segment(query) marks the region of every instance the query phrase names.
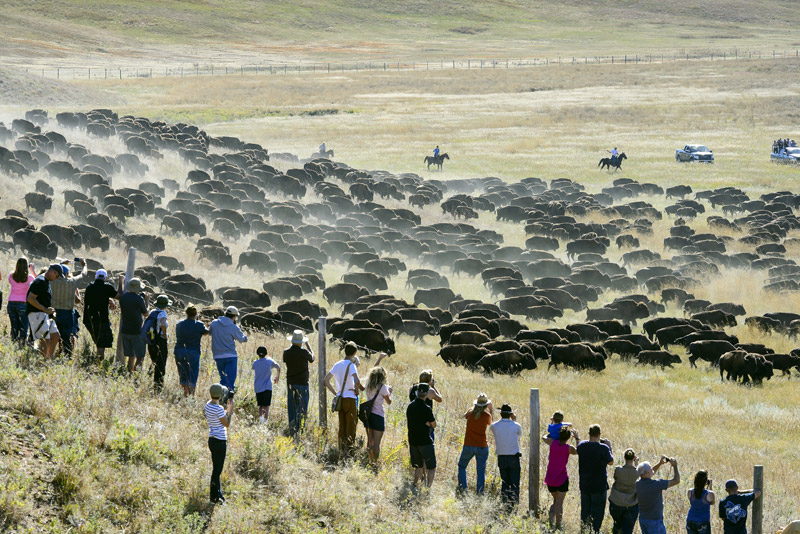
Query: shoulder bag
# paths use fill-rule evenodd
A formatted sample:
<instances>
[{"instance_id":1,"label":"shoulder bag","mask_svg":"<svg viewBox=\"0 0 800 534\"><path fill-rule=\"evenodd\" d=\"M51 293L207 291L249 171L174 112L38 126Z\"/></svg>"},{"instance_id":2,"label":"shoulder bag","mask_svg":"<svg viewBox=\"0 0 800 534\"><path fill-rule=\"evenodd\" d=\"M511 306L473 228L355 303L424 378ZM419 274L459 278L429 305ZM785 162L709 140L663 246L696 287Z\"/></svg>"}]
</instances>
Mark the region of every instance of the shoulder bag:
<instances>
[{"instance_id":1,"label":"shoulder bag","mask_svg":"<svg viewBox=\"0 0 800 534\"><path fill-rule=\"evenodd\" d=\"M331 412L337 412L341 411L342 398L342 394L349 376L348 375L349 369L353 362L349 362L344 375L342 386L339 393L334 398L331 405Z\"/></svg>"}]
</instances>

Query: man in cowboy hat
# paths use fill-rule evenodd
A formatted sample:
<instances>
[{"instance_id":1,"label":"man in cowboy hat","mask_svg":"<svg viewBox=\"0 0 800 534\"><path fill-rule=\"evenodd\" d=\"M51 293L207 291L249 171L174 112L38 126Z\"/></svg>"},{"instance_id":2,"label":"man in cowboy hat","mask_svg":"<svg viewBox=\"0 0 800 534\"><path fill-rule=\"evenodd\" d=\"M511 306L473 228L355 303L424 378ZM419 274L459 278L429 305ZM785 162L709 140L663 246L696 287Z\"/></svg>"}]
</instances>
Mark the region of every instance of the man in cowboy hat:
<instances>
[{"instance_id":1,"label":"man in cowboy hat","mask_svg":"<svg viewBox=\"0 0 800 534\"><path fill-rule=\"evenodd\" d=\"M229 399L234 396L238 364L238 354L236 348L236 342L245 343L249 340L236 323L239 315L238 309L234 306L227 306L225 314L212 321L209 327L212 352L220 377L220 383L229 389Z\"/></svg>"},{"instance_id":2,"label":"man in cowboy hat","mask_svg":"<svg viewBox=\"0 0 800 534\"><path fill-rule=\"evenodd\" d=\"M503 404L500 413L501 419L489 426L495 438L495 443L498 467L502 483L501 492L502 501L509 508L516 506L519 501L520 475L521 471L519 439L521 432L521 427L516 421L516 416L510 404Z\"/></svg>"},{"instance_id":3,"label":"man in cowboy hat","mask_svg":"<svg viewBox=\"0 0 800 534\"><path fill-rule=\"evenodd\" d=\"M116 364L121 367L125 364L125 358L128 358L126 367L131 373L137 368L141 368L147 349L141 334L144 319L148 314L148 308L149 302L148 295L142 295L143 284L140 278L134 277L129 280L127 290L123 292L124 288L124 275L121 275L119 284L120 318L120 334L118 342L122 345Z\"/></svg>"},{"instance_id":4,"label":"man in cowboy hat","mask_svg":"<svg viewBox=\"0 0 800 534\"><path fill-rule=\"evenodd\" d=\"M354 446L358 420L358 402L359 393L365 389L359 380L357 365L357 346L352 342L348 342L344 348L344 358L335 364L324 378L324 384L334 396L341 395L341 406L339 412L339 421L338 444L340 453L345 457L349 455L352 448ZM335 380L335 385L331 383Z\"/></svg>"},{"instance_id":5,"label":"man in cowboy hat","mask_svg":"<svg viewBox=\"0 0 800 534\"><path fill-rule=\"evenodd\" d=\"M118 291L116 287L107 281L108 273L103 269L98 269L95 274L95 281L88 285L84 293L84 314L83 321L97 348L97 357L100 362L104 357L105 349L111 347L113 343L113 337L109 317L109 309L112 299L118 299Z\"/></svg>"},{"instance_id":6,"label":"man in cowboy hat","mask_svg":"<svg viewBox=\"0 0 800 534\"><path fill-rule=\"evenodd\" d=\"M50 282L63 276L63 267L59 264L52 264L45 273L36 277L28 289L26 300L26 311L33 340L42 340L40 349L46 358L50 358L60 339L59 332L54 318L55 310L52 306L52 294Z\"/></svg>"},{"instance_id":7,"label":"man in cowboy hat","mask_svg":"<svg viewBox=\"0 0 800 534\"><path fill-rule=\"evenodd\" d=\"M166 364L168 356L168 321L166 308L172 305L172 302L167 295L162 294L157 297L154 304L156 308L150 312L148 319L154 319L155 325L152 340L147 346L148 353L154 366L153 378L155 391L159 391L163 388L164 377L166 373Z\"/></svg>"},{"instance_id":8,"label":"man in cowboy hat","mask_svg":"<svg viewBox=\"0 0 800 534\"><path fill-rule=\"evenodd\" d=\"M314 355L308 343L308 339L301 330L296 330L286 339L291 342L291 346L283 352L283 360L286 365L287 397L287 404L290 435L295 435L301 427L307 412L309 400L309 363L314 363Z\"/></svg>"}]
</instances>

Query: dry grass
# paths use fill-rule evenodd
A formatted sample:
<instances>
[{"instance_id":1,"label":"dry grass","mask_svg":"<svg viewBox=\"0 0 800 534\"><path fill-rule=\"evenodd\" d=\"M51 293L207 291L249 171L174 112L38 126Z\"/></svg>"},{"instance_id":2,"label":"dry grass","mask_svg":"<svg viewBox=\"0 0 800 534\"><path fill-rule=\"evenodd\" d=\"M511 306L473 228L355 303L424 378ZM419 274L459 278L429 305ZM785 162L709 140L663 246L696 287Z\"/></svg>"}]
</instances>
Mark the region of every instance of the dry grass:
<instances>
[{"instance_id":1,"label":"dry grass","mask_svg":"<svg viewBox=\"0 0 800 534\"><path fill-rule=\"evenodd\" d=\"M775 378L760 388L744 388L719 381L716 371L684 365L662 372L613 360L601 375L539 369L513 378L492 378L442 364L433 339L421 344L400 337L397 354L385 363L399 399L388 411L383 463L376 476L357 462L336 467L328 437L313 432L296 444L280 436L286 427L284 385L277 387L270 431L254 426L253 395L243 397L231 433L231 447L223 480L232 502L212 511L205 502L209 467L201 400L181 400L174 367L168 368L166 393L153 398L145 376L137 383L83 367L79 361L49 364L0 344L0 407L7 416L0 444L0 481L12 490L0 502L0 520L23 531L140 532L252 531L299 532L393 532L424 528L435 532L530 531L539 527L517 515L503 519L495 515L497 477L494 461L489 462L490 490L487 500L455 500L455 470L464 428L460 415L479 391L487 391L497 404L508 402L520 410L520 423L529 428L525 407L531 386L541 389L543 417L559 408L582 430L599 421L618 452L631 445L644 458L675 454L687 480L695 469L707 468L717 482L733 476L749 485L753 464L766 465L765 528L773 531L795 515L800 486L789 467L799 460L794 440L800 417L795 379ZM423 175L440 178L497 175L509 180L535 175L548 179L569 175L596 192L614 178L593 168L612 142L632 155L621 175L660 184L691 183L696 189L739 184L754 196L767 190L792 188L798 170L770 165L767 160L771 138L796 132L797 61L754 63L703 64L688 73L679 65L517 71L351 75L322 78L220 78L103 83L102 88L127 98L128 111L154 117L199 118L211 134L235 134L273 150L307 154L324 139L342 160L359 167L424 172L418 163L436 142L453 156L445 172ZM447 401L436 408L438 456L442 467L430 498L407 503L404 392L423 367L432 367ZM695 289L697 298L744 303L749 314L798 309L799 297L762 294L763 272L726 271ZM178 257L213 288L230 284L230 272L195 260L190 241L166 235L167 254ZM674 164L672 149L694 139L713 147L719 162L710 167ZM284 340L254 336L240 360L240 390L248 391L253 378L248 363L257 344L264 343L274 355L284 346ZM687 506L682 487L668 492L666 512L669 531L681 530ZM182 178L189 168L169 152L146 179ZM474 225L503 232L508 245L523 245L522 227L497 222L484 213ZM69 137L101 154L120 153L122 145L70 132ZM451 285L467 296L492 300L486 289L474 279L450 277ZM43 218L31 215L34 224L75 221L58 200L66 185L58 183L55 208ZM739 327L731 330L747 341L763 342L780 351L794 347L784 338L766 337ZM0 209L19 208L16 182L2 175ZM642 244L659 249L672 221L662 220ZM125 252L118 246L103 256L87 251L113 269L124 266ZM217 375L209 358L204 356L198 390L204 392ZM568 531L577 531L577 492L571 492L566 503ZM158 224L149 218L130 221L128 231L157 233ZM414 296L399 277L390 281L389 291L408 300ZM324 270L328 284L338 280L345 268L334 262ZM309 118L299 111L338 107L340 114ZM423 209L424 222L444 220L438 207ZM244 286L259 287L262 280L247 274L236 280ZM121 176L115 187L137 185L142 179ZM246 239L231 244L234 257L246 247ZM7 120L20 109L4 108L0 119ZM556 324L585 318L572 312ZM11 266L14 256L2 253L2 265ZM663 210L664 198L645 198ZM33 189L34 176L24 181L25 192ZM612 247L608 256L615 261L621 253ZM692 224L701 232L706 226L701 219Z\"/></svg>"}]
</instances>

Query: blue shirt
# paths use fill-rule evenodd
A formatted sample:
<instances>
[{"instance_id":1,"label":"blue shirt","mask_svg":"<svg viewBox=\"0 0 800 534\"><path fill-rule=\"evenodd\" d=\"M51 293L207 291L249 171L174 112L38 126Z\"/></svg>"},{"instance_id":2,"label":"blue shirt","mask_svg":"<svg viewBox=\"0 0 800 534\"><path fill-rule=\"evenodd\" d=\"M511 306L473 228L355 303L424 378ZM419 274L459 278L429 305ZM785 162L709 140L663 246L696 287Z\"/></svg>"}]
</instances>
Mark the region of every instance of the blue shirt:
<instances>
[{"instance_id":1,"label":"blue shirt","mask_svg":"<svg viewBox=\"0 0 800 534\"><path fill-rule=\"evenodd\" d=\"M189 349L199 352L201 348L201 339L203 335L208 333L208 330L202 322L192 319L186 319L176 323L176 349Z\"/></svg>"},{"instance_id":2,"label":"blue shirt","mask_svg":"<svg viewBox=\"0 0 800 534\"><path fill-rule=\"evenodd\" d=\"M708 490L703 490L702 495L698 498L694 498L694 490L692 490L692 498L690 501L690 509L687 516L687 521L700 522L698 523L710 522L710 509L711 505L705 498L708 493Z\"/></svg>"},{"instance_id":3,"label":"blue shirt","mask_svg":"<svg viewBox=\"0 0 800 534\"><path fill-rule=\"evenodd\" d=\"M553 423L548 425L548 436L552 439L559 440L559 435L561 428L566 424L562 422L563 423Z\"/></svg>"},{"instance_id":4,"label":"blue shirt","mask_svg":"<svg viewBox=\"0 0 800 534\"><path fill-rule=\"evenodd\" d=\"M255 393L260 393L264 391L271 390L273 385L272 378L272 370L275 368L279 368L279 364L269 357L256 359L251 366L254 371L254 387Z\"/></svg>"}]
</instances>

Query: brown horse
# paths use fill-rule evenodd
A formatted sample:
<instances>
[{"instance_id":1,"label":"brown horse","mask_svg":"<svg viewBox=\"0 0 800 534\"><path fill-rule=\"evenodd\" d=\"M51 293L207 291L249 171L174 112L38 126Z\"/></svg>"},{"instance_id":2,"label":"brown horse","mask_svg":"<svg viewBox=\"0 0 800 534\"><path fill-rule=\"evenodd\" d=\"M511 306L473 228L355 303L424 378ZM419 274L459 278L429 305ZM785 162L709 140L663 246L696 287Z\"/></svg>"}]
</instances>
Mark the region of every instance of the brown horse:
<instances>
[{"instance_id":1,"label":"brown horse","mask_svg":"<svg viewBox=\"0 0 800 534\"><path fill-rule=\"evenodd\" d=\"M430 168L431 164L437 165L439 170L442 170L443 161L446 159L448 160L450 159L447 153L443 153L437 156L426 156L423 162L427 164L428 171Z\"/></svg>"}]
</instances>

